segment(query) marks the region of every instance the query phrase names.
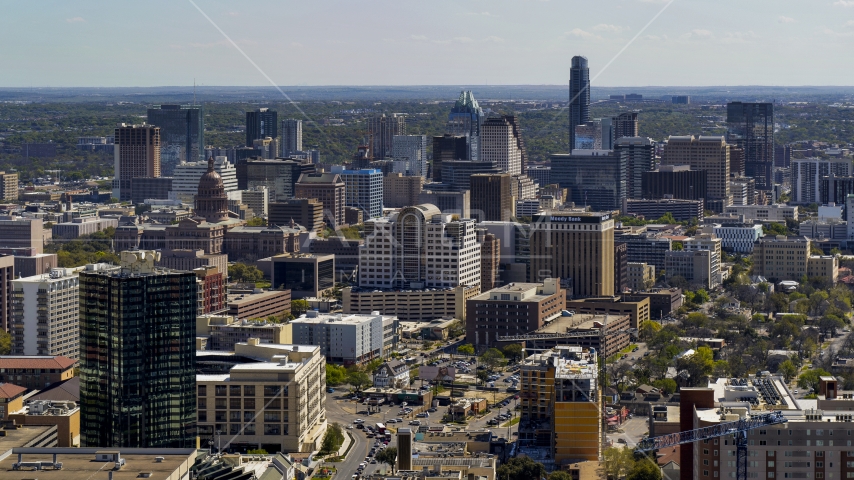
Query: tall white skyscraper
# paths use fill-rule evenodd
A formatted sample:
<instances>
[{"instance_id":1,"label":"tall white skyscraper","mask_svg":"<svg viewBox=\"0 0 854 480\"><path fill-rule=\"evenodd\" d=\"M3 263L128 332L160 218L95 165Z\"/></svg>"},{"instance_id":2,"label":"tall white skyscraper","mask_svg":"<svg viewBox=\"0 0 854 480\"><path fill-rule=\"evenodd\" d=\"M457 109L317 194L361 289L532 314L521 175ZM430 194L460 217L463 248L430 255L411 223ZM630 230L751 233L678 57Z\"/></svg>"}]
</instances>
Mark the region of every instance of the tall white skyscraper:
<instances>
[{"instance_id":1,"label":"tall white skyscraper","mask_svg":"<svg viewBox=\"0 0 854 480\"><path fill-rule=\"evenodd\" d=\"M282 149L281 153L284 158L295 152L299 152L303 151L302 126L302 121L297 119L284 119L281 124L281 141Z\"/></svg>"},{"instance_id":2,"label":"tall white skyscraper","mask_svg":"<svg viewBox=\"0 0 854 480\"><path fill-rule=\"evenodd\" d=\"M407 158L409 164L408 175L426 176L427 170L427 139L426 135L395 135L393 138L393 151L392 156L396 159Z\"/></svg>"},{"instance_id":3,"label":"tall white skyscraper","mask_svg":"<svg viewBox=\"0 0 854 480\"><path fill-rule=\"evenodd\" d=\"M482 125L480 160L493 163L504 172L514 175L523 174L523 163L526 163L526 153L517 122L513 116L489 117Z\"/></svg>"}]
</instances>

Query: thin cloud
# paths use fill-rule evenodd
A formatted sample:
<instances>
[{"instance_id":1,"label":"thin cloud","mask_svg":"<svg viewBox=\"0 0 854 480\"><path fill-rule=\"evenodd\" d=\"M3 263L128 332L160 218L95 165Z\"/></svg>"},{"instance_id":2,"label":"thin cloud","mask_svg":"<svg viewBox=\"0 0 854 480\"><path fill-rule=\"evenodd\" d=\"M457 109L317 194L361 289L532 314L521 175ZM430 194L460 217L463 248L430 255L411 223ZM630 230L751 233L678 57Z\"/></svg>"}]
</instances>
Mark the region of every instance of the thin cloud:
<instances>
[{"instance_id":1,"label":"thin cloud","mask_svg":"<svg viewBox=\"0 0 854 480\"><path fill-rule=\"evenodd\" d=\"M836 37L849 37L853 35L854 35L854 32L837 32L829 28L825 27L824 29L823 27L822 33L829 36Z\"/></svg>"},{"instance_id":2,"label":"thin cloud","mask_svg":"<svg viewBox=\"0 0 854 480\"><path fill-rule=\"evenodd\" d=\"M291 42L289 45L292 47L298 48L302 48L305 46L301 43L297 42Z\"/></svg>"},{"instance_id":3,"label":"thin cloud","mask_svg":"<svg viewBox=\"0 0 854 480\"><path fill-rule=\"evenodd\" d=\"M849 20L845 25L846 27L850 27L854 26L854 20Z\"/></svg>"},{"instance_id":4,"label":"thin cloud","mask_svg":"<svg viewBox=\"0 0 854 480\"><path fill-rule=\"evenodd\" d=\"M629 27L625 27L616 25L607 24L599 24L591 28L593 29L591 30L605 32L617 33L621 32L625 30L629 30Z\"/></svg>"},{"instance_id":5,"label":"thin cloud","mask_svg":"<svg viewBox=\"0 0 854 480\"><path fill-rule=\"evenodd\" d=\"M497 17L497 15L491 14L491 13L487 11L484 11L480 12L469 12L465 13L465 15L476 16L478 16Z\"/></svg>"},{"instance_id":6,"label":"thin cloud","mask_svg":"<svg viewBox=\"0 0 854 480\"><path fill-rule=\"evenodd\" d=\"M602 38L597 35L590 32L585 31L579 28L575 28L565 33L568 35L571 35L576 37L588 39L595 38Z\"/></svg>"},{"instance_id":7,"label":"thin cloud","mask_svg":"<svg viewBox=\"0 0 854 480\"><path fill-rule=\"evenodd\" d=\"M713 35L711 31L703 29L693 29L691 33L692 33L697 36L702 37L710 37Z\"/></svg>"},{"instance_id":8,"label":"thin cloud","mask_svg":"<svg viewBox=\"0 0 854 480\"><path fill-rule=\"evenodd\" d=\"M81 17L77 16L79 17L75 17L66 19L66 22L69 23L78 23L85 22L85 19Z\"/></svg>"},{"instance_id":9,"label":"thin cloud","mask_svg":"<svg viewBox=\"0 0 854 480\"><path fill-rule=\"evenodd\" d=\"M485 42L504 43L504 39L500 37L496 36L489 36L484 39Z\"/></svg>"},{"instance_id":10,"label":"thin cloud","mask_svg":"<svg viewBox=\"0 0 854 480\"><path fill-rule=\"evenodd\" d=\"M230 11L232 12L228 12L228 15L232 17L236 17L240 15L240 13L235 11Z\"/></svg>"},{"instance_id":11,"label":"thin cloud","mask_svg":"<svg viewBox=\"0 0 854 480\"><path fill-rule=\"evenodd\" d=\"M778 23L785 24L792 23L796 21L791 17L783 16L781 16L777 18Z\"/></svg>"},{"instance_id":12,"label":"thin cloud","mask_svg":"<svg viewBox=\"0 0 854 480\"><path fill-rule=\"evenodd\" d=\"M422 35L412 35L409 37L413 40L420 41L427 41L428 39L426 36Z\"/></svg>"},{"instance_id":13,"label":"thin cloud","mask_svg":"<svg viewBox=\"0 0 854 480\"><path fill-rule=\"evenodd\" d=\"M832 5L845 7L850 7L854 6L854 0L839 0L835 2Z\"/></svg>"}]
</instances>

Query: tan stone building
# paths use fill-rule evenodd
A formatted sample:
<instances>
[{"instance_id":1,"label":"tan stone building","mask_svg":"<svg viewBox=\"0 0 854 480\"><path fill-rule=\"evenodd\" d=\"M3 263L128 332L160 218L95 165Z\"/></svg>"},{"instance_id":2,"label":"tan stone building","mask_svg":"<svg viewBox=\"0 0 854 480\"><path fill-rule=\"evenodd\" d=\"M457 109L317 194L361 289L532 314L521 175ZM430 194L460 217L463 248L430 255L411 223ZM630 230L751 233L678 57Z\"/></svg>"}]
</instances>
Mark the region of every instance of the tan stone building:
<instances>
[{"instance_id":1,"label":"tan stone building","mask_svg":"<svg viewBox=\"0 0 854 480\"><path fill-rule=\"evenodd\" d=\"M115 176L113 182L113 196L123 201L132 199L132 179L139 177L153 178L161 176L160 127L145 124L139 125L130 125L122 123L115 130L114 166Z\"/></svg>"},{"instance_id":2,"label":"tan stone building","mask_svg":"<svg viewBox=\"0 0 854 480\"><path fill-rule=\"evenodd\" d=\"M796 236L767 236L759 239L753 251L754 274L766 277L774 281L787 280L799 281L803 276L812 277L820 277L832 282L836 281L838 277L838 260L836 256L811 255L811 241L808 237Z\"/></svg>"},{"instance_id":3,"label":"tan stone building","mask_svg":"<svg viewBox=\"0 0 854 480\"><path fill-rule=\"evenodd\" d=\"M391 173L383 178L383 203L386 208L398 208L420 204L419 197L423 189L424 181L424 176L405 176L400 173Z\"/></svg>"},{"instance_id":4,"label":"tan stone building","mask_svg":"<svg viewBox=\"0 0 854 480\"><path fill-rule=\"evenodd\" d=\"M648 264L645 262L627 262L627 287L631 290L643 290L654 285L655 277L656 274L654 265Z\"/></svg>"},{"instance_id":5,"label":"tan stone building","mask_svg":"<svg viewBox=\"0 0 854 480\"><path fill-rule=\"evenodd\" d=\"M19 182L18 173L13 173L0 171L0 198L4 201L13 201L18 200L19 193L18 188Z\"/></svg>"},{"instance_id":6,"label":"tan stone building","mask_svg":"<svg viewBox=\"0 0 854 480\"><path fill-rule=\"evenodd\" d=\"M392 315L398 317L402 321L429 321L443 317L464 319L466 312L466 301L481 292L478 286L459 286L447 288L433 288L425 290L383 289L346 287L342 291L343 296L342 303L344 313L361 314L367 314L378 311L385 315Z\"/></svg>"},{"instance_id":7,"label":"tan stone building","mask_svg":"<svg viewBox=\"0 0 854 480\"><path fill-rule=\"evenodd\" d=\"M344 213L345 201L345 184L340 174L332 173L309 173L300 175L295 187L295 198L313 198L318 200L323 204L324 218L331 226L345 225Z\"/></svg>"},{"instance_id":8,"label":"tan stone building","mask_svg":"<svg viewBox=\"0 0 854 480\"><path fill-rule=\"evenodd\" d=\"M707 192L706 207L719 213L726 207L732 204L730 192L730 147L722 136L670 136L665 147L661 161L661 165L687 165L696 170L703 170L707 172Z\"/></svg>"}]
</instances>

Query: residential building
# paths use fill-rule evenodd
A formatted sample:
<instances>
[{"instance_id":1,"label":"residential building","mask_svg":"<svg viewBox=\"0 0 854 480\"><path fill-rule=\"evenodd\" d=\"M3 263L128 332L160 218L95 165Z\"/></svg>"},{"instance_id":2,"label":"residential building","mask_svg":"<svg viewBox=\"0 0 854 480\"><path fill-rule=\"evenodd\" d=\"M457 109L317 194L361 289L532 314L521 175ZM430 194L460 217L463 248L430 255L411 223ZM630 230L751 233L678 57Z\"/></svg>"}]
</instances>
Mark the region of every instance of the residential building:
<instances>
[{"instance_id":1,"label":"residential building","mask_svg":"<svg viewBox=\"0 0 854 480\"><path fill-rule=\"evenodd\" d=\"M194 381L197 385L198 421L200 438L213 440L217 434L229 435L228 448L240 451L261 449L284 452L312 452L319 449L327 427L325 407L326 393L325 361L320 347L312 345L277 345L259 344L257 339L251 339L246 343L235 344L234 355L260 361L233 364L225 374L197 374Z\"/></svg>"},{"instance_id":2,"label":"residential building","mask_svg":"<svg viewBox=\"0 0 854 480\"><path fill-rule=\"evenodd\" d=\"M515 192L513 188L511 175L507 173L500 174L476 174L471 176L471 192L473 216L479 221L509 221L514 212Z\"/></svg>"},{"instance_id":3,"label":"residential building","mask_svg":"<svg viewBox=\"0 0 854 480\"><path fill-rule=\"evenodd\" d=\"M260 139L270 138L274 141L278 141L278 118L277 111L266 108L259 108L258 110L246 112L246 126L245 130L246 136L246 140L245 145L251 147L254 141ZM274 151L274 154L279 151Z\"/></svg>"},{"instance_id":4,"label":"residential building","mask_svg":"<svg viewBox=\"0 0 854 480\"><path fill-rule=\"evenodd\" d=\"M481 161L480 152L482 143L483 125L485 117L482 109L478 104L471 91L461 91L460 95L450 113L449 114L446 133L457 136L467 137L468 151L465 156L459 156L453 159L467 159L473 161Z\"/></svg>"},{"instance_id":5,"label":"residential building","mask_svg":"<svg viewBox=\"0 0 854 480\"><path fill-rule=\"evenodd\" d=\"M590 78L587 58L582 56L574 56L571 61L571 66L569 84L569 150L573 149L576 143L575 132L576 126L587 123L590 119Z\"/></svg>"},{"instance_id":6,"label":"residential building","mask_svg":"<svg viewBox=\"0 0 854 480\"><path fill-rule=\"evenodd\" d=\"M426 179L427 171L427 139L426 135L395 135L392 141L392 157L396 159L407 159L409 163L409 167L406 172L400 172L410 176L418 176Z\"/></svg>"},{"instance_id":7,"label":"residential building","mask_svg":"<svg viewBox=\"0 0 854 480\"><path fill-rule=\"evenodd\" d=\"M442 136L434 136L432 152L433 157L432 172L432 180L435 182L441 182L445 181L442 176L442 167L443 163L449 161L462 160L471 161L470 154L470 146L471 138L466 135L456 135L446 134Z\"/></svg>"},{"instance_id":8,"label":"residential building","mask_svg":"<svg viewBox=\"0 0 854 480\"><path fill-rule=\"evenodd\" d=\"M406 176L401 173L392 173L383 177L383 205L387 208L397 208L419 204L419 197L423 189L424 181L424 177L419 175L410 176Z\"/></svg>"},{"instance_id":9,"label":"residential building","mask_svg":"<svg viewBox=\"0 0 854 480\"><path fill-rule=\"evenodd\" d=\"M722 259L722 240L713 234L707 233L702 233L688 239L683 242L683 247L685 251L689 251L706 250L710 252L710 272L709 283L712 288L719 286L723 282L721 265Z\"/></svg>"},{"instance_id":10,"label":"residential building","mask_svg":"<svg viewBox=\"0 0 854 480\"><path fill-rule=\"evenodd\" d=\"M158 199L169 199L169 193L173 188L173 177L156 177L152 178L144 177L131 178L131 187L132 195L131 202L135 205L145 204L147 200Z\"/></svg>"},{"instance_id":11,"label":"residential building","mask_svg":"<svg viewBox=\"0 0 854 480\"><path fill-rule=\"evenodd\" d=\"M623 295L623 301L628 302L633 302L649 300L649 313L652 318L660 319L671 314L679 309L683 303L682 290L679 288L668 288L664 289L655 289L633 292L629 295Z\"/></svg>"},{"instance_id":12,"label":"residential building","mask_svg":"<svg viewBox=\"0 0 854 480\"><path fill-rule=\"evenodd\" d=\"M205 156L204 148L205 144L204 135L204 108L200 105L156 105L147 110L147 123L160 128L160 145L161 173L165 176L171 176L175 166L183 162L195 162L204 160ZM115 135L116 149L120 144L119 135ZM119 198L114 188L112 196Z\"/></svg>"},{"instance_id":13,"label":"residential building","mask_svg":"<svg viewBox=\"0 0 854 480\"><path fill-rule=\"evenodd\" d=\"M695 221L702 222L704 215L704 203L702 199L698 200L690 200L668 199L648 200L626 199L625 213L629 215L641 216L648 220L654 220L660 218L669 212L676 221Z\"/></svg>"},{"instance_id":14,"label":"residential building","mask_svg":"<svg viewBox=\"0 0 854 480\"><path fill-rule=\"evenodd\" d=\"M161 132L159 127L145 124L139 125L131 125L122 123L115 129L114 176L112 188L113 196L122 201L128 201L132 199L132 179L138 177L145 177L149 178L161 176Z\"/></svg>"},{"instance_id":15,"label":"residential building","mask_svg":"<svg viewBox=\"0 0 854 480\"><path fill-rule=\"evenodd\" d=\"M480 248L476 240L475 221L470 219L453 220L451 214L443 214L435 205L424 204L404 208L389 217L369 220L365 224L365 243L360 249L359 286L370 288L421 288L454 287L460 285L480 286Z\"/></svg>"},{"instance_id":16,"label":"residential building","mask_svg":"<svg viewBox=\"0 0 854 480\"><path fill-rule=\"evenodd\" d=\"M566 292L560 288L559 278L547 278L541 283L512 283L498 287L469 299L466 308L466 340L474 345L477 351L503 345L498 337L506 335L521 335L541 328L545 323L560 315L566 304Z\"/></svg>"},{"instance_id":17,"label":"residential building","mask_svg":"<svg viewBox=\"0 0 854 480\"><path fill-rule=\"evenodd\" d=\"M615 130L616 139L614 145L615 154L620 156L626 165L626 198L635 199L644 198L642 184L643 173L654 170L655 166L655 142L649 138L632 135L622 135L618 137ZM634 115L634 123L630 120L619 121L620 133L626 133L637 132L637 112L627 112L619 116Z\"/></svg>"},{"instance_id":18,"label":"residential building","mask_svg":"<svg viewBox=\"0 0 854 480\"><path fill-rule=\"evenodd\" d=\"M481 136L481 150L477 161L489 162L495 164L501 171L514 175L522 174L527 166L527 153L518 120L515 116L503 115L499 117L489 117L483 122Z\"/></svg>"},{"instance_id":19,"label":"residential building","mask_svg":"<svg viewBox=\"0 0 854 480\"><path fill-rule=\"evenodd\" d=\"M841 158L818 158L792 159L791 163L792 203L800 204L821 203L821 180L825 177L849 177L854 175L854 166L850 157Z\"/></svg>"},{"instance_id":20,"label":"residential building","mask_svg":"<svg viewBox=\"0 0 854 480\"><path fill-rule=\"evenodd\" d=\"M665 268L665 252L672 250L672 239L665 237L660 237L647 233L636 233L634 234L624 234L619 237L618 241L623 242L627 244L627 260L630 262L645 262L654 266L657 270L661 270Z\"/></svg>"},{"instance_id":21,"label":"residential building","mask_svg":"<svg viewBox=\"0 0 854 480\"><path fill-rule=\"evenodd\" d=\"M393 114L389 116L383 114L368 118L367 129L374 144L370 146L374 158L381 159L393 156L393 137L399 135L406 135L405 115L401 114Z\"/></svg>"},{"instance_id":22,"label":"residential building","mask_svg":"<svg viewBox=\"0 0 854 480\"><path fill-rule=\"evenodd\" d=\"M615 142L622 138L638 138L639 133L638 112L635 111L621 113L610 120L613 126L613 138Z\"/></svg>"},{"instance_id":23,"label":"residential building","mask_svg":"<svg viewBox=\"0 0 854 480\"><path fill-rule=\"evenodd\" d=\"M373 372L372 376L373 386L377 388L389 388L404 389L409 387L411 383L410 378L410 368L405 362L398 360L388 360L379 366L377 370Z\"/></svg>"},{"instance_id":24,"label":"residential building","mask_svg":"<svg viewBox=\"0 0 854 480\"><path fill-rule=\"evenodd\" d=\"M273 202L268 204L268 225L289 225L291 221L306 228L306 230L321 233L325 226L323 219L323 203L317 199L311 198L293 198L295 199L286 200L279 202Z\"/></svg>"},{"instance_id":25,"label":"residential building","mask_svg":"<svg viewBox=\"0 0 854 480\"><path fill-rule=\"evenodd\" d=\"M576 314L569 316L559 316L535 331L530 333L544 336L525 341L525 349L532 351L545 351L561 346L581 347L585 349L594 349L599 354L605 357L616 355L631 344L631 337L627 331L631 328L630 317L624 314ZM590 336L584 336L565 338L553 338L565 333L590 334ZM600 333L604 330L604 336Z\"/></svg>"},{"instance_id":26,"label":"residential building","mask_svg":"<svg viewBox=\"0 0 854 480\"><path fill-rule=\"evenodd\" d=\"M295 153L303 151L303 141L302 120L296 119L284 119L281 123L281 155L286 158Z\"/></svg>"},{"instance_id":27,"label":"residential building","mask_svg":"<svg viewBox=\"0 0 854 480\"><path fill-rule=\"evenodd\" d=\"M385 289L353 287L345 287L342 291L342 312L349 314L369 314L373 312L381 312L385 315L393 315L401 321L428 321L438 318L453 318L464 319L466 312L466 300L480 293L479 286L456 286L458 287L434 288L414 290L400 289Z\"/></svg>"},{"instance_id":28,"label":"residential building","mask_svg":"<svg viewBox=\"0 0 854 480\"><path fill-rule=\"evenodd\" d=\"M16 257L6 254L0 254L0 328L9 333L13 326L14 313L13 296L13 281L15 277L15 269Z\"/></svg>"},{"instance_id":29,"label":"residential building","mask_svg":"<svg viewBox=\"0 0 854 480\"><path fill-rule=\"evenodd\" d=\"M96 233L111 227L114 228L118 226L118 219L106 217L78 217L69 222L63 222L55 224L52 228L52 232L53 238L67 240L76 239L82 236Z\"/></svg>"},{"instance_id":30,"label":"residential building","mask_svg":"<svg viewBox=\"0 0 854 480\"><path fill-rule=\"evenodd\" d=\"M298 345L319 345L322 354L327 361L346 365L366 363L382 355L383 347L383 316L377 313L365 315L352 314L342 315L319 314L313 311L291 321L294 342Z\"/></svg>"},{"instance_id":31,"label":"residential building","mask_svg":"<svg viewBox=\"0 0 854 480\"><path fill-rule=\"evenodd\" d=\"M691 169L703 170L707 172L707 193L706 208L720 213L727 206L731 204L731 197L729 189L730 169L730 147L722 136L670 136L664 148L661 165L688 165Z\"/></svg>"},{"instance_id":32,"label":"residential building","mask_svg":"<svg viewBox=\"0 0 854 480\"><path fill-rule=\"evenodd\" d=\"M827 257L811 255L811 239L801 236L766 236L759 239L754 248L753 255L754 275L759 275L776 281L785 280L800 281L802 277L807 276L811 273L818 273L828 281L835 281L836 277L835 268L832 273L824 268ZM811 263L815 267L810 271Z\"/></svg>"},{"instance_id":33,"label":"residential building","mask_svg":"<svg viewBox=\"0 0 854 480\"><path fill-rule=\"evenodd\" d=\"M323 204L325 221L333 228L345 224L344 217L344 208L346 204L345 185L341 175L336 173L312 173L300 175L295 187L294 196L298 198L313 198L318 200Z\"/></svg>"},{"instance_id":34,"label":"residential building","mask_svg":"<svg viewBox=\"0 0 854 480\"><path fill-rule=\"evenodd\" d=\"M227 271L221 270L214 266L205 266L194 269L193 272L197 278L197 314L206 314L214 312L220 312L226 310L226 285Z\"/></svg>"},{"instance_id":35,"label":"residential building","mask_svg":"<svg viewBox=\"0 0 854 480\"><path fill-rule=\"evenodd\" d=\"M595 211L610 211L622 209L623 201L626 197L626 180L627 176L626 159L611 150L582 150L576 149L570 154L551 154L551 181L568 190L569 198L577 206L588 206Z\"/></svg>"},{"instance_id":36,"label":"residential building","mask_svg":"<svg viewBox=\"0 0 854 480\"><path fill-rule=\"evenodd\" d=\"M196 323L196 337L208 337L207 350L222 351L234 351L238 343L247 342L251 338L258 339L260 343L277 344L292 344L292 330L289 323L268 323L265 318L257 321L251 321L245 318L241 319L231 315L223 315L205 314L197 316Z\"/></svg>"},{"instance_id":37,"label":"residential building","mask_svg":"<svg viewBox=\"0 0 854 480\"><path fill-rule=\"evenodd\" d=\"M654 285L656 277L655 267L644 262L627 262L627 285L629 289L633 291L638 290L645 290L652 287Z\"/></svg>"},{"instance_id":38,"label":"residential building","mask_svg":"<svg viewBox=\"0 0 854 480\"><path fill-rule=\"evenodd\" d=\"M656 170L641 172L641 198L648 199L663 199L667 198L693 200L701 200L707 197L707 177L709 173L704 170L693 169L687 165L662 165Z\"/></svg>"},{"instance_id":39,"label":"residential building","mask_svg":"<svg viewBox=\"0 0 854 480\"><path fill-rule=\"evenodd\" d=\"M772 221L785 223L787 219L798 220L798 207L781 204L773 204L771 205L733 205L726 207L724 213L729 214L742 215L745 221Z\"/></svg>"},{"instance_id":40,"label":"residential building","mask_svg":"<svg viewBox=\"0 0 854 480\"><path fill-rule=\"evenodd\" d=\"M52 234L50 229L45 229L43 220L35 218L26 218L15 216L0 216L0 247L8 249L11 248L32 248L35 254L42 254L45 242L45 240L52 238Z\"/></svg>"},{"instance_id":41,"label":"residential building","mask_svg":"<svg viewBox=\"0 0 854 480\"><path fill-rule=\"evenodd\" d=\"M627 244L622 242L614 242L614 293L617 294L621 293L627 289L627 271L628 265Z\"/></svg>"},{"instance_id":42,"label":"residential building","mask_svg":"<svg viewBox=\"0 0 854 480\"><path fill-rule=\"evenodd\" d=\"M309 297L321 297L324 292L333 288L335 283L335 255L331 254L285 254L272 257L272 268L271 283L274 289L289 289L294 299Z\"/></svg>"},{"instance_id":43,"label":"residential building","mask_svg":"<svg viewBox=\"0 0 854 480\"><path fill-rule=\"evenodd\" d=\"M208 161L198 161L182 163L175 166L172 181L172 192L170 198L188 202L192 202L194 198L199 192L199 186L200 180L208 171ZM235 167L228 161L227 157L220 156L214 159L214 169L222 180L226 193L238 191L238 187L237 176Z\"/></svg>"},{"instance_id":44,"label":"residential building","mask_svg":"<svg viewBox=\"0 0 854 480\"><path fill-rule=\"evenodd\" d=\"M499 281L498 277L500 261L500 241L496 236L484 229L478 229L477 234L481 249L481 269L480 273L481 283L481 291L485 292L491 290L497 286Z\"/></svg>"},{"instance_id":45,"label":"residential building","mask_svg":"<svg viewBox=\"0 0 854 480\"><path fill-rule=\"evenodd\" d=\"M255 291L251 293L234 293L228 294L227 301L227 314L239 320L262 319L266 319L270 317L275 317L279 318L288 316L291 310L291 291L287 289L279 289L281 290Z\"/></svg>"},{"instance_id":46,"label":"residential building","mask_svg":"<svg viewBox=\"0 0 854 480\"><path fill-rule=\"evenodd\" d=\"M714 224L712 229L715 236L721 239L721 245L722 249L738 253L752 253L755 243L764 235L762 225L757 224L755 225L742 224L728 225Z\"/></svg>"},{"instance_id":47,"label":"residential building","mask_svg":"<svg viewBox=\"0 0 854 480\"><path fill-rule=\"evenodd\" d=\"M614 295L614 221L609 213L581 212L555 212L535 216L533 217L530 243L531 267L531 280L538 280L542 277L572 279L572 291L566 293L579 297Z\"/></svg>"},{"instance_id":48,"label":"residential building","mask_svg":"<svg viewBox=\"0 0 854 480\"><path fill-rule=\"evenodd\" d=\"M263 159L254 158L236 163L236 170L239 190L246 190L263 187L267 188L270 201L282 201L300 196L296 193L296 185L302 174L315 174L316 165L299 160Z\"/></svg>"},{"instance_id":49,"label":"residential building","mask_svg":"<svg viewBox=\"0 0 854 480\"><path fill-rule=\"evenodd\" d=\"M728 102L727 107L727 142L744 150L744 168L745 175L755 179L757 190L771 190L774 183L772 173L774 162L774 132L775 128L774 119L774 103L762 103Z\"/></svg>"},{"instance_id":50,"label":"residential building","mask_svg":"<svg viewBox=\"0 0 854 480\"><path fill-rule=\"evenodd\" d=\"M580 314L589 315L605 315L618 317L627 316L630 328L640 328L644 322L651 319L650 300L646 298L631 298L627 295L622 296L606 297L597 297L584 299L570 300L566 301L566 308L576 312L576 315Z\"/></svg>"},{"instance_id":51,"label":"residential building","mask_svg":"<svg viewBox=\"0 0 854 480\"><path fill-rule=\"evenodd\" d=\"M848 195L854 194L854 176L842 177L838 177L834 175L822 177L819 185L821 205L834 204L844 206L846 203Z\"/></svg>"},{"instance_id":52,"label":"residential building","mask_svg":"<svg viewBox=\"0 0 854 480\"><path fill-rule=\"evenodd\" d=\"M688 284L695 288L697 287L707 289L713 288L711 266L711 252L706 250L699 250L689 251L672 251L666 252L665 259L665 277L666 281L671 282L673 278L678 276L686 280Z\"/></svg>"},{"instance_id":53,"label":"residential building","mask_svg":"<svg viewBox=\"0 0 854 480\"><path fill-rule=\"evenodd\" d=\"M81 447L100 446L146 448L194 448L196 439L195 346L194 330L197 307L196 275L191 272L166 271L155 267L156 252L148 251L122 252L122 263L120 269L109 269L92 266L80 272L80 305ZM121 376L112 375L114 371L124 372Z\"/></svg>"},{"instance_id":54,"label":"residential building","mask_svg":"<svg viewBox=\"0 0 854 480\"><path fill-rule=\"evenodd\" d=\"M332 174L339 174L345 185L345 205L360 208L364 213L364 218L373 218L382 216L383 202L383 175L380 170L374 169L347 170L340 166L332 166Z\"/></svg>"},{"instance_id":55,"label":"residential building","mask_svg":"<svg viewBox=\"0 0 854 480\"><path fill-rule=\"evenodd\" d=\"M517 200L524 199L535 199L538 195L538 185L530 178L526 175L522 174L523 175L515 175L511 176L511 193Z\"/></svg>"},{"instance_id":56,"label":"residential building","mask_svg":"<svg viewBox=\"0 0 854 480\"><path fill-rule=\"evenodd\" d=\"M62 356L38 355L8 355L0 357L0 382L4 385L14 384L29 390L40 390L57 383L65 381L74 377L74 369L78 364L76 360Z\"/></svg>"},{"instance_id":57,"label":"residential building","mask_svg":"<svg viewBox=\"0 0 854 480\"><path fill-rule=\"evenodd\" d=\"M14 201L18 200L19 193L18 190L19 180L18 173L0 171L0 200L5 201Z\"/></svg>"},{"instance_id":58,"label":"residential building","mask_svg":"<svg viewBox=\"0 0 854 480\"><path fill-rule=\"evenodd\" d=\"M11 294L12 312L9 332L12 336L11 343L11 353L17 355L63 356L75 360L79 357L79 283L77 273L82 267L76 269L64 268L52 268L50 273L11 280L12 296Z\"/></svg>"}]
</instances>

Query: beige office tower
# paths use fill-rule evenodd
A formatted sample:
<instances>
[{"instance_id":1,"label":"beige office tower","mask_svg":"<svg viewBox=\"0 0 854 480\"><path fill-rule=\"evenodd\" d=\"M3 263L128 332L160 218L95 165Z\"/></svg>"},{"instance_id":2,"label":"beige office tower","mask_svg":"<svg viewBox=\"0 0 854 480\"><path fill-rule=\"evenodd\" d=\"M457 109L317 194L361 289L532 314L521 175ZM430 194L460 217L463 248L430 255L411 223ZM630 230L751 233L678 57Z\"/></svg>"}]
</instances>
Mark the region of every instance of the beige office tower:
<instances>
[{"instance_id":1,"label":"beige office tower","mask_svg":"<svg viewBox=\"0 0 854 480\"><path fill-rule=\"evenodd\" d=\"M406 135L406 129L405 116L402 114L393 114L389 116L382 114L367 119L367 129L373 142L373 148L372 152L374 159L382 159L392 156L393 148L393 136Z\"/></svg>"},{"instance_id":2,"label":"beige office tower","mask_svg":"<svg viewBox=\"0 0 854 480\"><path fill-rule=\"evenodd\" d=\"M412 450L413 434L411 428L399 428L397 432L398 455L397 459L398 463L398 470L402 470L407 471L412 470Z\"/></svg>"},{"instance_id":3,"label":"beige office tower","mask_svg":"<svg viewBox=\"0 0 854 480\"><path fill-rule=\"evenodd\" d=\"M610 296L614 294L614 222L610 213L600 212L555 212L551 214L534 215L531 227L530 252L531 269L529 281L539 282L548 277L560 278L575 297Z\"/></svg>"},{"instance_id":4,"label":"beige office tower","mask_svg":"<svg viewBox=\"0 0 854 480\"><path fill-rule=\"evenodd\" d=\"M18 173L13 173L0 171L0 200L7 201L14 201L18 199L18 190L19 180Z\"/></svg>"},{"instance_id":5,"label":"beige office tower","mask_svg":"<svg viewBox=\"0 0 854 480\"><path fill-rule=\"evenodd\" d=\"M730 192L730 147L726 142L723 136L671 136L665 146L661 163L663 165L687 165L696 170L703 170L707 172L707 191L706 208L719 212L732 203Z\"/></svg>"},{"instance_id":6,"label":"beige office tower","mask_svg":"<svg viewBox=\"0 0 854 480\"><path fill-rule=\"evenodd\" d=\"M131 182L133 178L155 178L161 176L160 127L145 124L139 125L130 125L122 123L115 130L114 167L113 196L122 201L131 200L132 196Z\"/></svg>"},{"instance_id":7,"label":"beige office tower","mask_svg":"<svg viewBox=\"0 0 854 480\"><path fill-rule=\"evenodd\" d=\"M524 143L521 138L521 134L516 118L512 116L490 117L482 125L480 161L491 162L503 171L512 175L520 175L523 171L523 163L526 163L526 155Z\"/></svg>"}]
</instances>

